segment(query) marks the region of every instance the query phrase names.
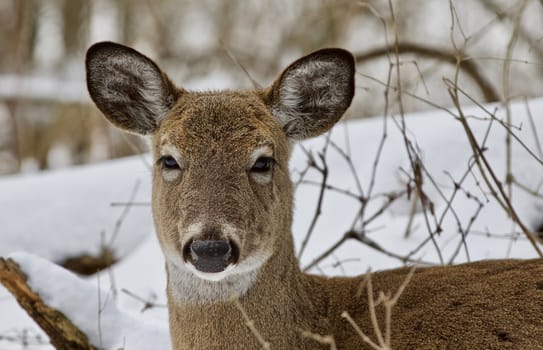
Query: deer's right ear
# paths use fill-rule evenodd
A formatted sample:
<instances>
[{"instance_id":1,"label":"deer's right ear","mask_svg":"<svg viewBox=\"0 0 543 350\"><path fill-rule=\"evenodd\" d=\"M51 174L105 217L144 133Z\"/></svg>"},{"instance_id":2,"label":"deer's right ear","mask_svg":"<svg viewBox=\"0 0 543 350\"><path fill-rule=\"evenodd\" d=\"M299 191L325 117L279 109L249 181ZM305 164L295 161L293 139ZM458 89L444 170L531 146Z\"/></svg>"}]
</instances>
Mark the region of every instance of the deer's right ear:
<instances>
[{"instance_id":1,"label":"deer's right ear","mask_svg":"<svg viewBox=\"0 0 543 350\"><path fill-rule=\"evenodd\" d=\"M140 53L126 46L110 42L101 42L90 47L86 56L87 87L91 97L97 106L111 123L125 130L143 135L153 133L179 97L180 92L153 61Z\"/></svg>"}]
</instances>

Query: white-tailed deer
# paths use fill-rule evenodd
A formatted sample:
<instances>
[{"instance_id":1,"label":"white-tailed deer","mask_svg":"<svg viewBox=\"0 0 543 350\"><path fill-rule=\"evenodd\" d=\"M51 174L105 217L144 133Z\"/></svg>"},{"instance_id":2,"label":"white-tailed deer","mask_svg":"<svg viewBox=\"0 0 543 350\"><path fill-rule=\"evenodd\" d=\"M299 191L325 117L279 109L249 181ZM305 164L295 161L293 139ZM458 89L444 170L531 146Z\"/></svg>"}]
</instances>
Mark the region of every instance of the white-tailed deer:
<instances>
[{"instance_id":1,"label":"white-tailed deer","mask_svg":"<svg viewBox=\"0 0 543 350\"><path fill-rule=\"evenodd\" d=\"M157 235L166 259L168 308L173 349L258 349L263 342L250 332L238 307L230 298L235 295L260 336L274 349L326 349L330 347L303 335L303 331L333 336L338 349L359 349L371 347L341 314L346 311L364 332L377 343L384 343L374 326L385 327L385 314L378 308L374 318L370 317L367 291L358 294L363 278L329 278L301 273L295 256L291 231L293 194L288 168L292 142L321 134L330 129L348 108L353 97L355 65L351 53L340 49L324 49L299 59L286 68L268 89L247 91L191 92L175 86L153 61L130 48L105 41L89 48L86 60L88 90L97 106L113 124L127 131L151 136L154 162L152 206ZM396 349L543 349L543 262L534 261L497 261L417 270L395 306L392 317L390 346ZM373 291L395 292L406 278L407 268L372 274Z\"/></svg>"}]
</instances>

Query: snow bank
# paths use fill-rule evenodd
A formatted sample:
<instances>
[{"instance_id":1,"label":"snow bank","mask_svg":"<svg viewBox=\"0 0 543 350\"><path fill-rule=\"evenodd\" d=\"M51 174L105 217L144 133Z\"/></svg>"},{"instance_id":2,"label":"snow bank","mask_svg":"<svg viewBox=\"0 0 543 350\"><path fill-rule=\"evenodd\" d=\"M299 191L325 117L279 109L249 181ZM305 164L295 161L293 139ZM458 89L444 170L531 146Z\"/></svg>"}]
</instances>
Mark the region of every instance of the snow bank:
<instances>
[{"instance_id":1,"label":"snow bank","mask_svg":"<svg viewBox=\"0 0 543 350\"><path fill-rule=\"evenodd\" d=\"M109 290L97 288L95 284L84 280L56 265L42 258L23 252L11 254L9 257L16 261L28 278L28 283L32 290L38 293L45 303L63 313L88 336L90 343L105 349L117 349L122 348L134 350L163 349L171 348L167 324L150 324L126 314L119 310L112 300L112 296Z\"/></svg>"},{"instance_id":2,"label":"snow bank","mask_svg":"<svg viewBox=\"0 0 543 350\"><path fill-rule=\"evenodd\" d=\"M30 175L4 177L0 179L0 214L1 232L0 256L4 256L12 252L23 250L56 262L84 254L98 255L104 246L111 248L117 257L123 257L133 250L148 235L152 232L152 221L149 206L133 206L124 214L126 206L111 207L113 202L149 202L150 194L150 171L139 156L95 165L76 167Z\"/></svg>"}]
</instances>

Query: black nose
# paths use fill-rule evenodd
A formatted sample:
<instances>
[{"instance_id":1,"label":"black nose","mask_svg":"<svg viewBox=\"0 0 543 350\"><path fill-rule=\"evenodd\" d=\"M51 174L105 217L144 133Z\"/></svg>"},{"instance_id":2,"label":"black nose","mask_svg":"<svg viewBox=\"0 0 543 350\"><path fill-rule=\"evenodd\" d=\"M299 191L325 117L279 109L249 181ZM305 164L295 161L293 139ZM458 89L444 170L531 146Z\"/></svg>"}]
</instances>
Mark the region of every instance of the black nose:
<instances>
[{"instance_id":1,"label":"black nose","mask_svg":"<svg viewBox=\"0 0 543 350\"><path fill-rule=\"evenodd\" d=\"M228 265L236 262L239 256L238 250L236 246L232 241L226 240L193 240L188 242L183 251L184 259L194 265L197 270L209 273L215 273L223 271Z\"/></svg>"}]
</instances>

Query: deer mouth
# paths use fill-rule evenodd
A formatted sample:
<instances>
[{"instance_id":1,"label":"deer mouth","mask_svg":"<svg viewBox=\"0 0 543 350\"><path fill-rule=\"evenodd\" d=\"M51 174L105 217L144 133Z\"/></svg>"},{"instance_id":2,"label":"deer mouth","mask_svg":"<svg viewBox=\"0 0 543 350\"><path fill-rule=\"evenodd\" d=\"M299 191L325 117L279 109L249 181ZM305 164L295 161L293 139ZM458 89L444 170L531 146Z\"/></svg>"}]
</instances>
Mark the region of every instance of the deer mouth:
<instances>
[{"instance_id":1,"label":"deer mouth","mask_svg":"<svg viewBox=\"0 0 543 350\"><path fill-rule=\"evenodd\" d=\"M239 259L239 249L235 242L231 240L190 240L183 248L183 258L185 262L193 265L197 271L210 274L223 272L230 266L236 264Z\"/></svg>"}]
</instances>

